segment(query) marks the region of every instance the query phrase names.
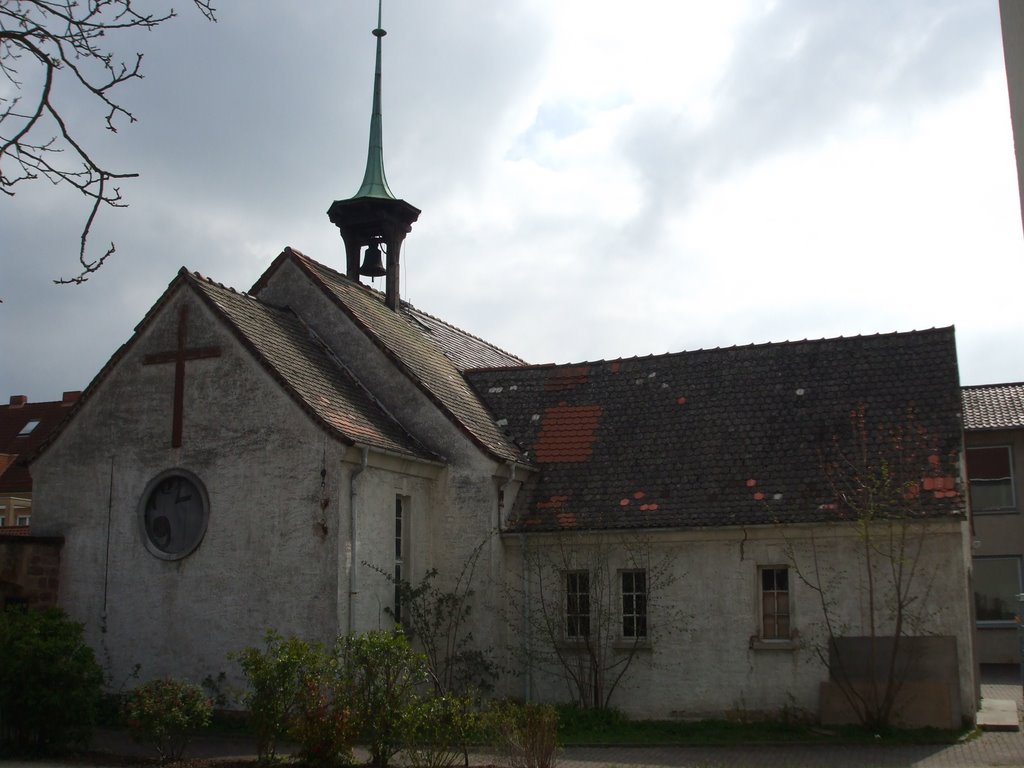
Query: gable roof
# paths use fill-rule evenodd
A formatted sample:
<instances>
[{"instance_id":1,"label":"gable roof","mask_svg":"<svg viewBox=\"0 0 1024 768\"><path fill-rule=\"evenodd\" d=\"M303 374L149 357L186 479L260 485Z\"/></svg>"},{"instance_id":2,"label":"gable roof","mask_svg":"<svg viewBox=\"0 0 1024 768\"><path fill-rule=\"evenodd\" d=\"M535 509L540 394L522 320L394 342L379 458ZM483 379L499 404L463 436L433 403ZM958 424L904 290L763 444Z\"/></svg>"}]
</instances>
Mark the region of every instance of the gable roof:
<instances>
[{"instance_id":1,"label":"gable roof","mask_svg":"<svg viewBox=\"0 0 1024 768\"><path fill-rule=\"evenodd\" d=\"M1024 383L1006 383L1001 384L966 386L962 388L963 416L965 430L1024 429Z\"/></svg>"},{"instance_id":2,"label":"gable roof","mask_svg":"<svg viewBox=\"0 0 1024 768\"><path fill-rule=\"evenodd\" d=\"M31 478L23 458L35 451L61 423L78 396L79 392L65 392L63 400L35 403L28 402L23 396L12 396L10 405L0 406L0 493L31 492L32 486Z\"/></svg>"},{"instance_id":3,"label":"gable roof","mask_svg":"<svg viewBox=\"0 0 1024 768\"><path fill-rule=\"evenodd\" d=\"M503 366L523 364L520 359L431 316L416 310L403 301L400 312L393 311L386 306L383 295L287 247L250 290L255 296L284 262L294 263L371 339L448 418L480 447L499 460L525 463L520 451L497 426L485 407L463 376L464 367L478 361L497 360Z\"/></svg>"},{"instance_id":4,"label":"gable roof","mask_svg":"<svg viewBox=\"0 0 1024 768\"><path fill-rule=\"evenodd\" d=\"M270 306L247 294L243 294L183 270L179 274L197 289L211 307L222 316L240 341L303 408L346 442L364 444L377 449L434 461L438 458L406 432L368 393L311 330L291 311Z\"/></svg>"},{"instance_id":5,"label":"gable roof","mask_svg":"<svg viewBox=\"0 0 1024 768\"><path fill-rule=\"evenodd\" d=\"M366 445L372 448L435 463L441 460L405 431L364 389L305 324L293 312L263 303L256 298L214 282L182 267L177 276L136 327L133 337L119 348L89 385L75 405L69 418L86 402L139 338L141 333L180 290L193 290L292 399L329 433L346 443ZM32 457L42 452L63 428L63 424L38 446Z\"/></svg>"},{"instance_id":6,"label":"gable roof","mask_svg":"<svg viewBox=\"0 0 1024 768\"><path fill-rule=\"evenodd\" d=\"M581 364L470 371L467 376L495 415L541 470L520 492L509 526L511 530L674 528L823 521L841 516L822 470L822 448L850 429L851 412L863 406L871 423L888 427L906 425L911 411L916 424L933 436L944 455L955 455L960 445L959 389L954 334L949 328L919 332L758 345ZM943 477L942 491L925 500L930 515L963 514L963 504L953 476Z\"/></svg>"}]
</instances>

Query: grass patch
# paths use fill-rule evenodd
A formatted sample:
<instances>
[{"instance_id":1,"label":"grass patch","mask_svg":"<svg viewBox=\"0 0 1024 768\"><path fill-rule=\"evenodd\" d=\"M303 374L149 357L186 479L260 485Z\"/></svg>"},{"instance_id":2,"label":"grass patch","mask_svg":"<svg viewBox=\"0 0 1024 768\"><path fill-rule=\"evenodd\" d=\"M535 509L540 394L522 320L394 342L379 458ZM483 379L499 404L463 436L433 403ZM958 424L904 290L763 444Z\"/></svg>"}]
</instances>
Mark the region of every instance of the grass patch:
<instances>
[{"instance_id":1,"label":"grass patch","mask_svg":"<svg viewBox=\"0 0 1024 768\"><path fill-rule=\"evenodd\" d=\"M954 744L971 734L971 729L952 731L936 729L891 730L880 734L856 726L824 727L800 720L725 720L673 721L630 720L615 710L585 710L573 707L560 707L559 712L559 739L562 746L590 746L613 745L636 746L677 745L683 746L805 743L810 744L879 744L890 745Z\"/></svg>"}]
</instances>

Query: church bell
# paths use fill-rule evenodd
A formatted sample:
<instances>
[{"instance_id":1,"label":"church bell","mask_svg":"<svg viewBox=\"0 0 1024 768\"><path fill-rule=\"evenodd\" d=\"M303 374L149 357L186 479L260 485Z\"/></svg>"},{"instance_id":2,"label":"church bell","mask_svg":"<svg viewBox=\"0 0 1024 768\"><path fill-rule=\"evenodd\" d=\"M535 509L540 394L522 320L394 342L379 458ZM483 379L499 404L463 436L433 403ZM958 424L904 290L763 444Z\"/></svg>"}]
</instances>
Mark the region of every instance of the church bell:
<instances>
[{"instance_id":1,"label":"church bell","mask_svg":"<svg viewBox=\"0 0 1024 768\"><path fill-rule=\"evenodd\" d=\"M360 274L369 277L378 277L386 275L386 269L382 262L381 249L376 243L371 243L366 249L363 262L360 268Z\"/></svg>"}]
</instances>

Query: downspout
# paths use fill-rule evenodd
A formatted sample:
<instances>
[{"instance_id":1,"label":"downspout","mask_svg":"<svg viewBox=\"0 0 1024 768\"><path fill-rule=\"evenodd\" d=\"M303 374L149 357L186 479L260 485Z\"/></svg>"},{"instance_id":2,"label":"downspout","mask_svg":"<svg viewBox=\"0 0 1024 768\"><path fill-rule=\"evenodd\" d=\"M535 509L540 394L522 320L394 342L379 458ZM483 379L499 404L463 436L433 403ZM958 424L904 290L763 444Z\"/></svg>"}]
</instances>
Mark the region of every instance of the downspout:
<instances>
[{"instance_id":1,"label":"downspout","mask_svg":"<svg viewBox=\"0 0 1024 768\"><path fill-rule=\"evenodd\" d=\"M524 677L524 702L530 702L532 694L533 657L532 652L532 631L528 613L530 604L530 596L528 566L528 554L529 540L527 534L520 534L521 548L522 583L523 604L522 613L523 636L526 647L527 668Z\"/></svg>"},{"instance_id":2,"label":"downspout","mask_svg":"<svg viewBox=\"0 0 1024 768\"><path fill-rule=\"evenodd\" d=\"M353 470L350 476L350 549L349 576L348 609L348 633L352 634L355 630L354 614L355 598L357 591L357 502L356 478L367 468L369 450L367 446L361 446L362 458L360 466Z\"/></svg>"}]
</instances>

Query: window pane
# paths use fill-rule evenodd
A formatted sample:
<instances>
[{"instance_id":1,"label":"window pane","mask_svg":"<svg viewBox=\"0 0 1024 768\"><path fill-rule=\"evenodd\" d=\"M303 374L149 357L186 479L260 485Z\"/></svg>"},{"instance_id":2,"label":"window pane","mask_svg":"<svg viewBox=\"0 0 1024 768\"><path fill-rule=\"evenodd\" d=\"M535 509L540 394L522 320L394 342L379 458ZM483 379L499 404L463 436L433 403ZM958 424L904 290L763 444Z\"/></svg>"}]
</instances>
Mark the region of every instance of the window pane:
<instances>
[{"instance_id":1,"label":"window pane","mask_svg":"<svg viewBox=\"0 0 1024 768\"><path fill-rule=\"evenodd\" d=\"M788 568L761 568L761 607L762 611L761 626L761 635L763 639L774 640L790 639L788 577Z\"/></svg>"},{"instance_id":2,"label":"window pane","mask_svg":"<svg viewBox=\"0 0 1024 768\"><path fill-rule=\"evenodd\" d=\"M1012 469L1012 455L1009 446L993 446L995 447L971 448L967 449L967 467L972 508L976 511L1013 508L1014 504Z\"/></svg>"},{"instance_id":3,"label":"window pane","mask_svg":"<svg viewBox=\"0 0 1024 768\"><path fill-rule=\"evenodd\" d=\"M974 560L974 572L976 611L977 621L1014 621L1018 609L1017 594L1021 592L1020 579L1020 559L1014 558L979 558Z\"/></svg>"}]
</instances>

